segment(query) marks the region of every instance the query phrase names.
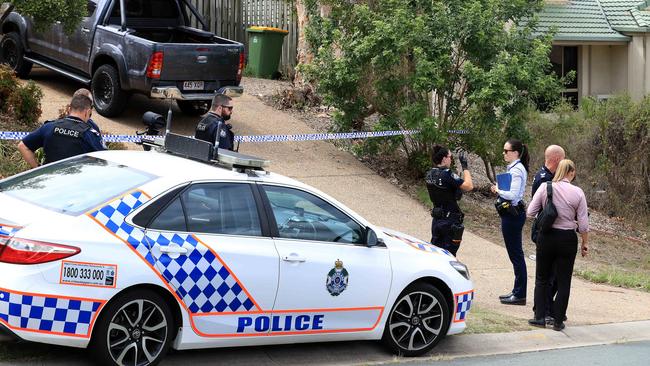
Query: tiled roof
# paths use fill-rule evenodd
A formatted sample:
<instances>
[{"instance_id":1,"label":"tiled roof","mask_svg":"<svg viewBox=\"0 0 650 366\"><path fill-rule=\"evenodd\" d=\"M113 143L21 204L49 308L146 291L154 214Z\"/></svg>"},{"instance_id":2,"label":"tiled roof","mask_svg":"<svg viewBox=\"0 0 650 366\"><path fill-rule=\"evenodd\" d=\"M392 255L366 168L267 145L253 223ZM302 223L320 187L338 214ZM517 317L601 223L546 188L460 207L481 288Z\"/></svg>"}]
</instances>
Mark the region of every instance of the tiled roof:
<instances>
[{"instance_id":1,"label":"tiled roof","mask_svg":"<svg viewBox=\"0 0 650 366\"><path fill-rule=\"evenodd\" d=\"M650 1L630 0L600 0L603 9L613 29L620 31L635 32L647 32L650 25L650 12L646 11L650 6Z\"/></svg>"},{"instance_id":2,"label":"tiled roof","mask_svg":"<svg viewBox=\"0 0 650 366\"><path fill-rule=\"evenodd\" d=\"M539 14L539 21L537 29L541 32L545 32L555 29L555 35L554 40L561 41L629 41L630 38L618 32L610 26L604 10L601 6L601 2L633 2L629 0L568 0L565 4L559 3L560 4L548 3Z\"/></svg>"}]
</instances>

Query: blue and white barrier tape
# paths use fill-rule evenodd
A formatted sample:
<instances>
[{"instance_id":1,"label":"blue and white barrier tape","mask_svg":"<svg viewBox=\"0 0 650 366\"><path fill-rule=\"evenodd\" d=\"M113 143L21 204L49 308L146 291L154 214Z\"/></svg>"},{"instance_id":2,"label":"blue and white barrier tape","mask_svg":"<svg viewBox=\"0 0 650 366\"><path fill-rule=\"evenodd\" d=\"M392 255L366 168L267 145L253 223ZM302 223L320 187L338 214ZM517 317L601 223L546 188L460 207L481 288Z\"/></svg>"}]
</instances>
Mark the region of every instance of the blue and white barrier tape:
<instances>
[{"instance_id":1,"label":"blue and white barrier tape","mask_svg":"<svg viewBox=\"0 0 650 366\"><path fill-rule=\"evenodd\" d=\"M252 143L271 142L308 141L347 139L382 137L405 135L412 135L420 132L417 130L405 130L401 131L388 131L366 132L336 133L300 134L290 135L262 135L236 136L234 141L241 142L248 142ZM136 135L103 135L104 142L128 142L135 143L141 141L142 136ZM28 132L0 131L0 140L20 140L27 136ZM460 130L448 131L455 134L466 134L468 131Z\"/></svg>"}]
</instances>

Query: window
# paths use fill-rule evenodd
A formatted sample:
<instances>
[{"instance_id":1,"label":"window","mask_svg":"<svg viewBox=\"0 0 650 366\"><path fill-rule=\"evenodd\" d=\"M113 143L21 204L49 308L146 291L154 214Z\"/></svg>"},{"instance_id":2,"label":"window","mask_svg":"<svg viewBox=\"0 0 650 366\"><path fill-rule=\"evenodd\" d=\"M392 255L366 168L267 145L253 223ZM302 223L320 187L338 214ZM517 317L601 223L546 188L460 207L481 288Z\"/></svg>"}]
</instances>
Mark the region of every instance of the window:
<instances>
[{"instance_id":1,"label":"window","mask_svg":"<svg viewBox=\"0 0 650 366\"><path fill-rule=\"evenodd\" d=\"M17 176L8 179L0 184L0 192L44 208L70 215L78 215L121 195L156 178L155 176L127 166L102 159L89 156L79 156L74 158L53 163Z\"/></svg>"},{"instance_id":2,"label":"window","mask_svg":"<svg viewBox=\"0 0 650 366\"><path fill-rule=\"evenodd\" d=\"M275 219L280 237L286 238L333 242L361 244L363 240L363 228L355 221L327 202L311 194L296 189L273 186L263 186L269 200Z\"/></svg>"},{"instance_id":3,"label":"window","mask_svg":"<svg viewBox=\"0 0 650 366\"><path fill-rule=\"evenodd\" d=\"M226 183L200 183L192 186L187 189L155 218L149 227L152 229L170 231L184 231L204 233L256 236L261 236L261 227L257 207L250 185L246 184Z\"/></svg>"},{"instance_id":4,"label":"window","mask_svg":"<svg viewBox=\"0 0 650 366\"><path fill-rule=\"evenodd\" d=\"M187 228L183 207L180 198L177 198L170 204L154 219L149 227L152 229L167 231L179 231L184 232L188 231Z\"/></svg>"},{"instance_id":5,"label":"window","mask_svg":"<svg viewBox=\"0 0 650 366\"><path fill-rule=\"evenodd\" d=\"M553 46L550 57L553 66L553 70L558 77L565 77L572 71L576 74L569 83L565 85L565 89L562 93L562 96L575 106L578 106L578 46Z\"/></svg>"},{"instance_id":6,"label":"window","mask_svg":"<svg viewBox=\"0 0 650 366\"><path fill-rule=\"evenodd\" d=\"M86 17L92 17L97 7L97 5L96 0L88 0L87 5L87 12Z\"/></svg>"}]
</instances>

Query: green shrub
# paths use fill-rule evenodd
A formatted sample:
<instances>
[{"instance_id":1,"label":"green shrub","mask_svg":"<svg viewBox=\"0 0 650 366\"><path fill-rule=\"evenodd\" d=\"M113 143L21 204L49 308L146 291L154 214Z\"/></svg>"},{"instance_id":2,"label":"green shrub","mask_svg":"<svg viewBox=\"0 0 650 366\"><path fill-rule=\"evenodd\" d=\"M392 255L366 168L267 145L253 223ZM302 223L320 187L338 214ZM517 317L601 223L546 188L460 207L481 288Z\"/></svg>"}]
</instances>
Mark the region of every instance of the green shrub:
<instances>
[{"instance_id":1,"label":"green shrub","mask_svg":"<svg viewBox=\"0 0 650 366\"><path fill-rule=\"evenodd\" d=\"M650 215L650 106L650 97L635 103L628 95L620 95L601 103L589 98L583 100L580 109L576 111L566 106L561 106L552 113L544 115L538 114L527 123L532 136L532 160L535 168L542 165L544 149L548 144L558 144L564 147L567 153L567 157L575 162L578 170L576 182L585 192L590 206L612 215L648 219Z\"/></svg>"},{"instance_id":2,"label":"green shrub","mask_svg":"<svg viewBox=\"0 0 650 366\"><path fill-rule=\"evenodd\" d=\"M12 69L8 66L4 64L0 64L0 114L7 111L8 102L7 102L10 96L15 89L18 83L17 79Z\"/></svg>"},{"instance_id":3,"label":"green shrub","mask_svg":"<svg viewBox=\"0 0 650 366\"><path fill-rule=\"evenodd\" d=\"M32 81L30 81L26 84L16 88L9 98L8 102L15 118L20 121L26 130L32 130L38 127L39 123L38 119L42 113L40 102L43 96L43 91Z\"/></svg>"},{"instance_id":4,"label":"green shrub","mask_svg":"<svg viewBox=\"0 0 650 366\"><path fill-rule=\"evenodd\" d=\"M62 23L64 31L69 34L73 32L82 19L87 13L87 0L10 0L15 6L15 10L24 15L32 16L37 31L46 31L54 22L59 21Z\"/></svg>"}]
</instances>

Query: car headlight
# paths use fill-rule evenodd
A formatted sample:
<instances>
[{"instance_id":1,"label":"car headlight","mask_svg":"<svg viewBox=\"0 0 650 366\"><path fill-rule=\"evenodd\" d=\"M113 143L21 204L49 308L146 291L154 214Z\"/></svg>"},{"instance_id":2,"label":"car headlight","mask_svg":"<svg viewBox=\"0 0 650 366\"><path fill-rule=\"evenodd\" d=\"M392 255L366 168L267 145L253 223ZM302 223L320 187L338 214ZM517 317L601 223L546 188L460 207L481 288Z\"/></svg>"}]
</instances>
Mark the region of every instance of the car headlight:
<instances>
[{"instance_id":1,"label":"car headlight","mask_svg":"<svg viewBox=\"0 0 650 366\"><path fill-rule=\"evenodd\" d=\"M449 264L465 278L468 280L470 279L470 275L469 270L466 265L460 262L456 261L450 261Z\"/></svg>"}]
</instances>

